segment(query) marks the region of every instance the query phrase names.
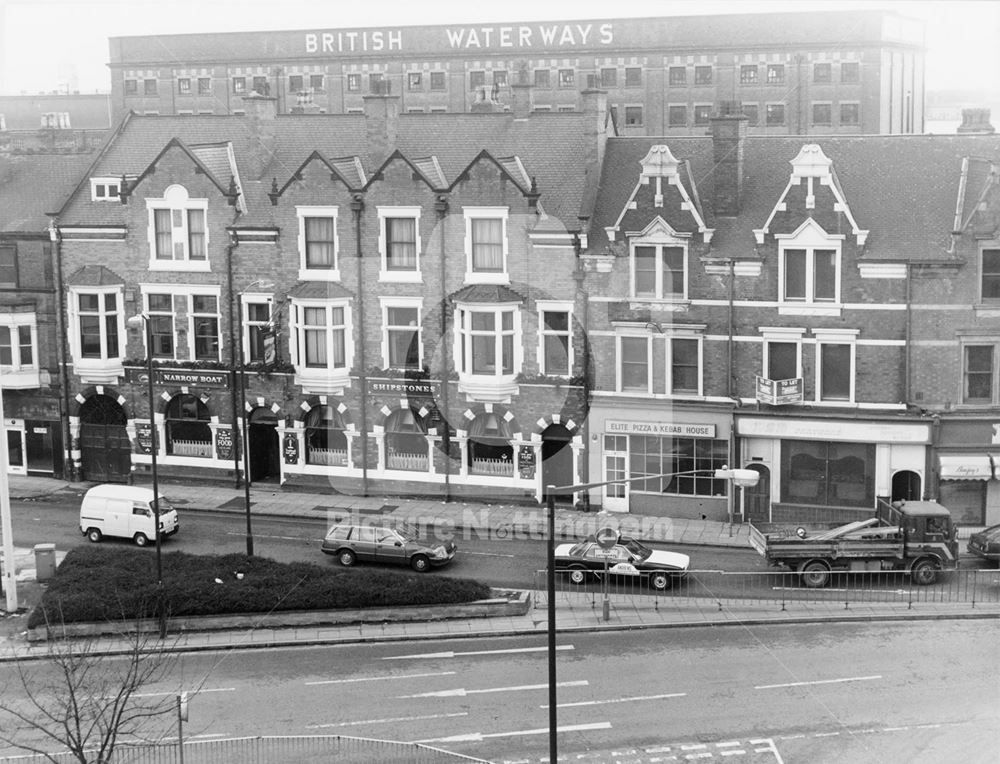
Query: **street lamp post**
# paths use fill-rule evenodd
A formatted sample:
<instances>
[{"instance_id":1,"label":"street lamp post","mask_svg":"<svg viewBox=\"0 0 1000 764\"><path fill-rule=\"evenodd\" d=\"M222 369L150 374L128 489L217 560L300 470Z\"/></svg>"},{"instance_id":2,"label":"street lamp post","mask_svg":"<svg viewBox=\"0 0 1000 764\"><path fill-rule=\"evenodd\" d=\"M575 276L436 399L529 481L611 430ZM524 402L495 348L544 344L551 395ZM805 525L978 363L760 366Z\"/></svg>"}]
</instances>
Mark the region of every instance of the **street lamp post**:
<instances>
[{"instance_id":1,"label":"street lamp post","mask_svg":"<svg viewBox=\"0 0 1000 764\"><path fill-rule=\"evenodd\" d=\"M164 610L163 593L160 515L157 460L158 445L157 428L155 424L154 388L153 375L153 353L152 330L150 316L146 313L141 313L128 319L129 324L135 326L140 323L144 326L147 367L147 388L151 436L151 471L153 498L154 527L157 591L157 608L159 621L160 637L166 638L166 615Z\"/></svg>"},{"instance_id":2,"label":"street lamp post","mask_svg":"<svg viewBox=\"0 0 1000 764\"><path fill-rule=\"evenodd\" d=\"M6 431L3 421L3 391L0 385L0 532L3 538L3 587L5 594L7 613L15 613L18 608L12 527L8 474L9 462Z\"/></svg>"},{"instance_id":3,"label":"street lamp post","mask_svg":"<svg viewBox=\"0 0 1000 764\"><path fill-rule=\"evenodd\" d=\"M549 748L549 762L558 762L557 729L557 699L556 644L555 578L555 496L557 492L561 494L573 493L614 484L626 484L653 479L709 473L713 473L716 478L729 480L736 485L741 487L757 485L761 473L746 469L731 469L725 466L717 469L684 471L591 483L557 487L552 485L546 487L547 498L546 503L548 518L547 568L548 662Z\"/></svg>"}]
</instances>

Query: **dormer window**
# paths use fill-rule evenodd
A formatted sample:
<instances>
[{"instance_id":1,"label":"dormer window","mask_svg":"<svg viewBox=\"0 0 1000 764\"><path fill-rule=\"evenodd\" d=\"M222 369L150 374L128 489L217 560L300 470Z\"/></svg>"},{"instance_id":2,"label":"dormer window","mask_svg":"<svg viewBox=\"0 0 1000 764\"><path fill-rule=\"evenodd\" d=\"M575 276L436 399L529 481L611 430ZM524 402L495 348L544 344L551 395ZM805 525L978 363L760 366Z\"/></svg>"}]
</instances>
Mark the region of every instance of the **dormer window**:
<instances>
[{"instance_id":1,"label":"dormer window","mask_svg":"<svg viewBox=\"0 0 1000 764\"><path fill-rule=\"evenodd\" d=\"M509 283L509 276L507 272L508 239L507 234L508 208L464 207L466 230L467 283Z\"/></svg>"},{"instance_id":2,"label":"dormer window","mask_svg":"<svg viewBox=\"0 0 1000 764\"><path fill-rule=\"evenodd\" d=\"M150 270L174 270L209 271L208 256L209 236L207 226L208 199L191 199L183 186L173 185L167 188L162 199L146 199L149 216L148 233L150 252Z\"/></svg>"},{"instance_id":3,"label":"dormer window","mask_svg":"<svg viewBox=\"0 0 1000 764\"><path fill-rule=\"evenodd\" d=\"M841 298L840 278L841 274L841 235L828 235L813 219L808 219L794 234L777 234L779 245L779 302L784 313L822 310L826 315L830 311L838 311Z\"/></svg>"},{"instance_id":4,"label":"dormer window","mask_svg":"<svg viewBox=\"0 0 1000 764\"><path fill-rule=\"evenodd\" d=\"M112 201L116 202L120 200L120 178L91 178L91 193L92 201Z\"/></svg>"}]
</instances>

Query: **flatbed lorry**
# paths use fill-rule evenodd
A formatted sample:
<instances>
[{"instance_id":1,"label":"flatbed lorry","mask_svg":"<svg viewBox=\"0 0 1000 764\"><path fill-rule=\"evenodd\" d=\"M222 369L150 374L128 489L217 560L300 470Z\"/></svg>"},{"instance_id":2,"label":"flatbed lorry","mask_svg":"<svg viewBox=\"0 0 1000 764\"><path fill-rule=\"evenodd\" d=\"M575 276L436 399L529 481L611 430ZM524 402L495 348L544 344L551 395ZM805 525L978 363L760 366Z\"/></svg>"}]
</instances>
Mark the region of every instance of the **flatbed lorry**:
<instances>
[{"instance_id":1,"label":"flatbed lorry","mask_svg":"<svg viewBox=\"0 0 1000 764\"><path fill-rule=\"evenodd\" d=\"M929 585L935 582L941 570L956 568L958 557L956 531L949 511L935 501L885 502L879 499L875 516L845 524L750 523L750 545L771 564L798 572L803 586L814 588L827 586L834 571L906 571L916 585Z\"/></svg>"}]
</instances>

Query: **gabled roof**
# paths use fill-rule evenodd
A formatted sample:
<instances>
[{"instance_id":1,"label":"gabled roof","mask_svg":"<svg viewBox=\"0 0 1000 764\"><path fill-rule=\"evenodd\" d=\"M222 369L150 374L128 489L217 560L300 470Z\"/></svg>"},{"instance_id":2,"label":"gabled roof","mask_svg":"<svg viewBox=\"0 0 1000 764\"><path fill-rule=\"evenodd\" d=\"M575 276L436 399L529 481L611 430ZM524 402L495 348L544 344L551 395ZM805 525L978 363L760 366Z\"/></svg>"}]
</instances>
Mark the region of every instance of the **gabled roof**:
<instances>
[{"instance_id":1,"label":"gabled roof","mask_svg":"<svg viewBox=\"0 0 1000 764\"><path fill-rule=\"evenodd\" d=\"M981 236L996 235L1000 221L1000 158L994 158L992 161L975 157L968 157L963 160L954 227L955 233L960 235L968 231Z\"/></svg>"},{"instance_id":2,"label":"gabled roof","mask_svg":"<svg viewBox=\"0 0 1000 764\"><path fill-rule=\"evenodd\" d=\"M228 156L220 158L220 149L224 150L221 145L201 146L197 151L193 146L189 147L180 138L173 137L167 143L145 167L134 182L129 183L129 192L142 183L144 179L153 173L158 162L169 152L173 149L178 149L188 156L195 165L196 169L204 173L223 195L235 203L234 194L239 194L239 190L235 186L235 172L225 179L221 178L213 172L212 168L203 161L203 156L215 165L217 170L225 171L230 170L235 170L235 162L230 164Z\"/></svg>"},{"instance_id":3,"label":"gabled roof","mask_svg":"<svg viewBox=\"0 0 1000 764\"><path fill-rule=\"evenodd\" d=\"M243 197L242 186L239 171L236 165L232 144L228 142L194 145L190 146L191 152L202 161L215 178L222 179L227 178L231 179L238 195L236 205L241 212L246 212L246 203Z\"/></svg>"},{"instance_id":4,"label":"gabled roof","mask_svg":"<svg viewBox=\"0 0 1000 764\"><path fill-rule=\"evenodd\" d=\"M66 284L70 286L108 286L121 285L125 283L124 279L112 271L103 266L95 265L88 265L80 268L75 271L66 278Z\"/></svg>"},{"instance_id":5,"label":"gabled roof","mask_svg":"<svg viewBox=\"0 0 1000 764\"><path fill-rule=\"evenodd\" d=\"M402 152L397 149L390 154L379 166L372 175L365 187L367 189L381 179L382 174L387 167L394 162L401 161L408 165L413 172L417 176L433 190L442 191L448 189L445 181L434 156L424 160L421 165L410 159ZM438 176L437 178L424 172L425 167ZM440 182L439 186L434 184Z\"/></svg>"},{"instance_id":6,"label":"gabled roof","mask_svg":"<svg viewBox=\"0 0 1000 764\"><path fill-rule=\"evenodd\" d=\"M532 196L534 191L531 180L528 176L519 158L515 157L509 157L502 160L497 158L488 149L482 149L463 170L456 175L449 189L453 189L465 180L470 170L476 165L484 161L495 165L503 176L507 177L525 196Z\"/></svg>"},{"instance_id":7,"label":"gabled roof","mask_svg":"<svg viewBox=\"0 0 1000 764\"><path fill-rule=\"evenodd\" d=\"M58 208L73 190L80 178L94 158L94 153L80 154L64 154L0 155L0 234L38 234L44 232L50 223L47 211Z\"/></svg>"}]
</instances>

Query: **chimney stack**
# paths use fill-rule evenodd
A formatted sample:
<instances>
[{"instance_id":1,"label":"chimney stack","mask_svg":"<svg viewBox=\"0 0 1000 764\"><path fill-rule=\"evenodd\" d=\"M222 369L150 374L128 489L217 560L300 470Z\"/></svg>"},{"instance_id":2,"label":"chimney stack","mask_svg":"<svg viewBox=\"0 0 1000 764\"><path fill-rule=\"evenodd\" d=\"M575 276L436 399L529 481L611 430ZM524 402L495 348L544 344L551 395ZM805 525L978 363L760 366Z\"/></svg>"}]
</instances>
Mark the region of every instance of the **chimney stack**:
<instances>
[{"instance_id":1,"label":"chimney stack","mask_svg":"<svg viewBox=\"0 0 1000 764\"><path fill-rule=\"evenodd\" d=\"M743 114L741 104L735 101L720 101L718 108L718 113L711 118L711 132L713 145L714 177L714 191L713 208L716 215L727 216L735 216L739 214L741 205L744 160L743 156L747 122L748 118Z\"/></svg>"},{"instance_id":2,"label":"chimney stack","mask_svg":"<svg viewBox=\"0 0 1000 764\"><path fill-rule=\"evenodd\" d=\"M990 108L964 108L962 111L962 123L957 129L957 133L972 133L991 134L995 133L995 129L990 122Z\"/></svg>"},{"instance_id":3,"label":"chimney stack","mask_svg":"<svg viewBox=\"0 0 1000 764\"><path fill-rule=\"evenodd\" d=\"M275 124L277 113L277 99L273 97L251 93L243 96L242 101L249 127L248 134L248 149L253 171L259 173L272 162L275 151Z\"/></svg>"},{"instance_id":4,"label":"chimney stack","mask_svg":"<svg viewBox=\"0 0 1000 764\"><path fill-rule=\"evenodd\" d=\"M367 146L372 165L377 166L395 150L397 144L400 108L398 96L390 95L391 83L385 79L375 83L374 93L363 96Z\"/></svg>"},{"instance_id":5,"label":"chimney stack","mask_svg":"<svg viewBox=\"0 0 1000 764\"><path fill-rule=\"evenodd\" d=\"M526 62L522 61L519 65L516 74L515 80L511 85L511 110L514 119L527 119L532 107L532 86L529 79L529 73Z\"/></svg>"},{"instance_id":6,"label":"chimney stack","mask_svg":"<svg viewBox=\"0 0 1000 764\"><path fill-rule=\"evenodd\" d=\"M589 87L581 92L587 153L584 159L584 166L588 168L593 167L599 175L603 160L607 136L607 125L609 118L607 100L607 91L594 87ZM588 84L593 83L592 79L588 78Z\"/></svg>"}]
</instances>

